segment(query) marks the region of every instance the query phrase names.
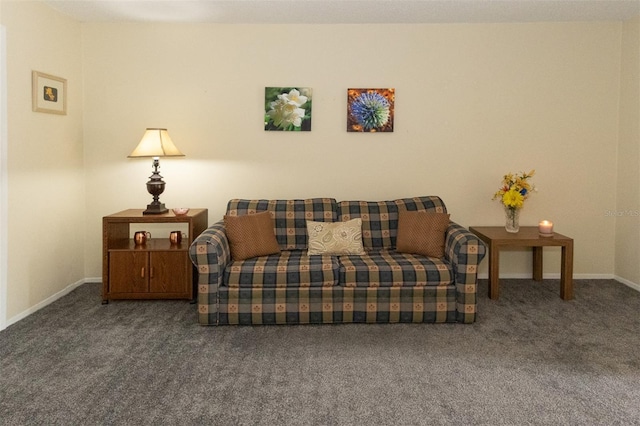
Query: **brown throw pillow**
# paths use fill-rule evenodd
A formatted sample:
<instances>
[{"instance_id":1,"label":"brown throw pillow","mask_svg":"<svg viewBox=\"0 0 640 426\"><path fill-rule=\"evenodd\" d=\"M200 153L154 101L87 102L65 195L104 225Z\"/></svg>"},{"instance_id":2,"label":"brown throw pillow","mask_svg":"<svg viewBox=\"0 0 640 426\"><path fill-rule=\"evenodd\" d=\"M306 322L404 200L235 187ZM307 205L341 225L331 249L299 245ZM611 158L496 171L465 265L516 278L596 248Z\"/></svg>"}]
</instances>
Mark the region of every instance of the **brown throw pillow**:
<instances>
[{"instance_id":1,"label":"brown throw pillow","mask_svg":"<svg viewBox=\"0 0 640 426\"><path fill-rule=\"evenodd\" d=\"M425 256L442 258L444 255L445 234L449 224L449 214L418 211L413 211L399 210L396 246L397 251L412 254L420 254Z\"/></svg>"},{"instance_id":2,"label":"brown throw pillow","mask_svg":"<svg viewBox=\"0 0 640 426\"><path fill-rule=\"evenodd\" d=\"M227 237L229 241L232 260L242 260L254 257L263 256L280 253L280 249L274 231L274 226L272 217L270 212L267 211L258 213L239 216L224 216L224 220Z\"/></svg>"}]
</instances>

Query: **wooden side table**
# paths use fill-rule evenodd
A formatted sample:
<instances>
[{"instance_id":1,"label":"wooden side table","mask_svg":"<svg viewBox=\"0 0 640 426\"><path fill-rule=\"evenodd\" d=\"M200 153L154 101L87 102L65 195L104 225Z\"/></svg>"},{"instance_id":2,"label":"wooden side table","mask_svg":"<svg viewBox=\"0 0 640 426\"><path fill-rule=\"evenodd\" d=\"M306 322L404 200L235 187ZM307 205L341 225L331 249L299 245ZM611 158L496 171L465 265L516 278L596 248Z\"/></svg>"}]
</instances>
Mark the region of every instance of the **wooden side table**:
<instances>
[{"instance_id":1,"label":"wooden side table","mask_svg":"<svg viewBox=\"0 0 640 426\"><path fill-rule=\"evenodd\" d=\"M562 247L560 287L560 297L564 300L573 300L573 239L557 233L547 237L540 236L537 227L520 227L519 233L507 233L504 227L469 227L470 231L476 235L489 246L489 298L498 300L499 294L499 257L501 249L512 247L533 247L533 280L542 281L543 262L542 249L546 246L558 246Z\"/></svg>"},{"instance_id":2,"label":"wooden side table","mask_svg":"<svg viewBox=\"0 0 640 426\"><path fill-rule=\"evenodd\" d=\"M193 240L208 227L208 209L192 209L185 215L176 216L172 211L162 214L144 215L142 209L131 209L103 217L103 287L102 298L104 304L113 299L193 299L194 274L192 265L188 255L188 249ZM188 235L179 243L171 243L168 235L164 238L154 237L142 245L137 245L130 237L132 224L186 224L188 228Z\"/></svg>"}]
</instances>

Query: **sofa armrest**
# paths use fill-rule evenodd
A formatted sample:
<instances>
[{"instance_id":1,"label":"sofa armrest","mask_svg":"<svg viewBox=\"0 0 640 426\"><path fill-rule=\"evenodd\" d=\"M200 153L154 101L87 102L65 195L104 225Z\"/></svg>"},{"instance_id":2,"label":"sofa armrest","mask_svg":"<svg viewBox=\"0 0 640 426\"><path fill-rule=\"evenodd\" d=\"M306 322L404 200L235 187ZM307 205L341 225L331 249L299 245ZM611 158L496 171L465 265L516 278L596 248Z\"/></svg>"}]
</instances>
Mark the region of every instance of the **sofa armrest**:
<instances>
[{"instance_id":1,"label":"sofa armrest","mask_svg":"<svg viewBox=\"0 0 640 426\"><path fill-rule=\"evenodd\" d=\"M229 244L224 227L224 223L222 220L215 223L208 228L194 240L189 249L189 255L192 262L196 267L198 275L198 303L199 323L204 324L217 324L218 316L218 288L222 285L224 268L231 262Z\"/></svg>"},{"instance_id":2,"label":"sofa armrest","mask_svg":"<svg viewBox=\"0 0 640 426\"><path fill-rule=\"evenodd\" d=\"M476 235L454 222L450 222L445 238L445 258L451 262L453 268L456 288L457 308L457 321L465 323L471 323L475 321L477 306L477 278L478 266L486 254L486 246Z\"/></svg>"}]
</instances>

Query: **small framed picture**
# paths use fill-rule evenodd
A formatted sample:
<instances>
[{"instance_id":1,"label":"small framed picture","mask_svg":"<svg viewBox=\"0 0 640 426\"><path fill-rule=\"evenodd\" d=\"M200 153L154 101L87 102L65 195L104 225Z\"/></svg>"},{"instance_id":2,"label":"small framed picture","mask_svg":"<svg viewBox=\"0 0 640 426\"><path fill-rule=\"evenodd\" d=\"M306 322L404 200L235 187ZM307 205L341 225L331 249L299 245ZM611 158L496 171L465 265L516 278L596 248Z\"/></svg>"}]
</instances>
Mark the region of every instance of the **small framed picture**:
<instances>
[{"instance_id":1,"label":"small framed picture","mask_svg":"<svg viewBox=\"0 0 640 426\"><path fill-rule=\"evenodd\" d=\"M32 105L33 111L38 112L66 115L67 107L67 80L62 78L32 70Z\"/></svg>"},{"instance_id":2,"label":"small framed picture","mask_svg":"<svg viewBox=\"0 0 640 426\"><path fill-rule=\"evenodd\" d=\"M373 88L352 88L347 90L347 132L393 132L394 128L394 122L395 88L390 88L375 89Z\"/></svg>"},{"instance_id":3,"label":"small framed picture","mask_svg":"<svg viewBox=\"0 0 640 426\"><path fill-rule=\"evenodd\" d=\"M265 87L265 102L264 125L265 131L311 131L312 96L313 88L301 87Z\"/></svg>"}]
</instances>

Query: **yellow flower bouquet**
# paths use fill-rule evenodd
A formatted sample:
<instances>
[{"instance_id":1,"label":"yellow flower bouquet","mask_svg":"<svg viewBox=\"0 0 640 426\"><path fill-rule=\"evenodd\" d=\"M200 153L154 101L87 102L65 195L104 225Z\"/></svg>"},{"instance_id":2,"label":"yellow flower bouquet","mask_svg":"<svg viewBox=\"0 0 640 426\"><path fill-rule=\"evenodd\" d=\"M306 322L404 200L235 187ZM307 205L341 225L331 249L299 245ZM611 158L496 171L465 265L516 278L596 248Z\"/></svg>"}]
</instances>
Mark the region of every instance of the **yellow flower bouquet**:
<instances>
[{"instance_id":1,"label":"yellow flower bouquet","mask_svg":"<svg viewBox=\"0 0 640 426\"><path fill-rule=\"evenodd\" d=\"M509 173L504 175L501 188L494 193L493 200L499 199L505 208L506 220L506 230L509 232L518 232L519 228L519 210L523 207L524 202L535 189L535 186L530 183L529 179L534 176L535 170L526 173L521 172L517 173Z\"/></svg>"}]
</instances>

